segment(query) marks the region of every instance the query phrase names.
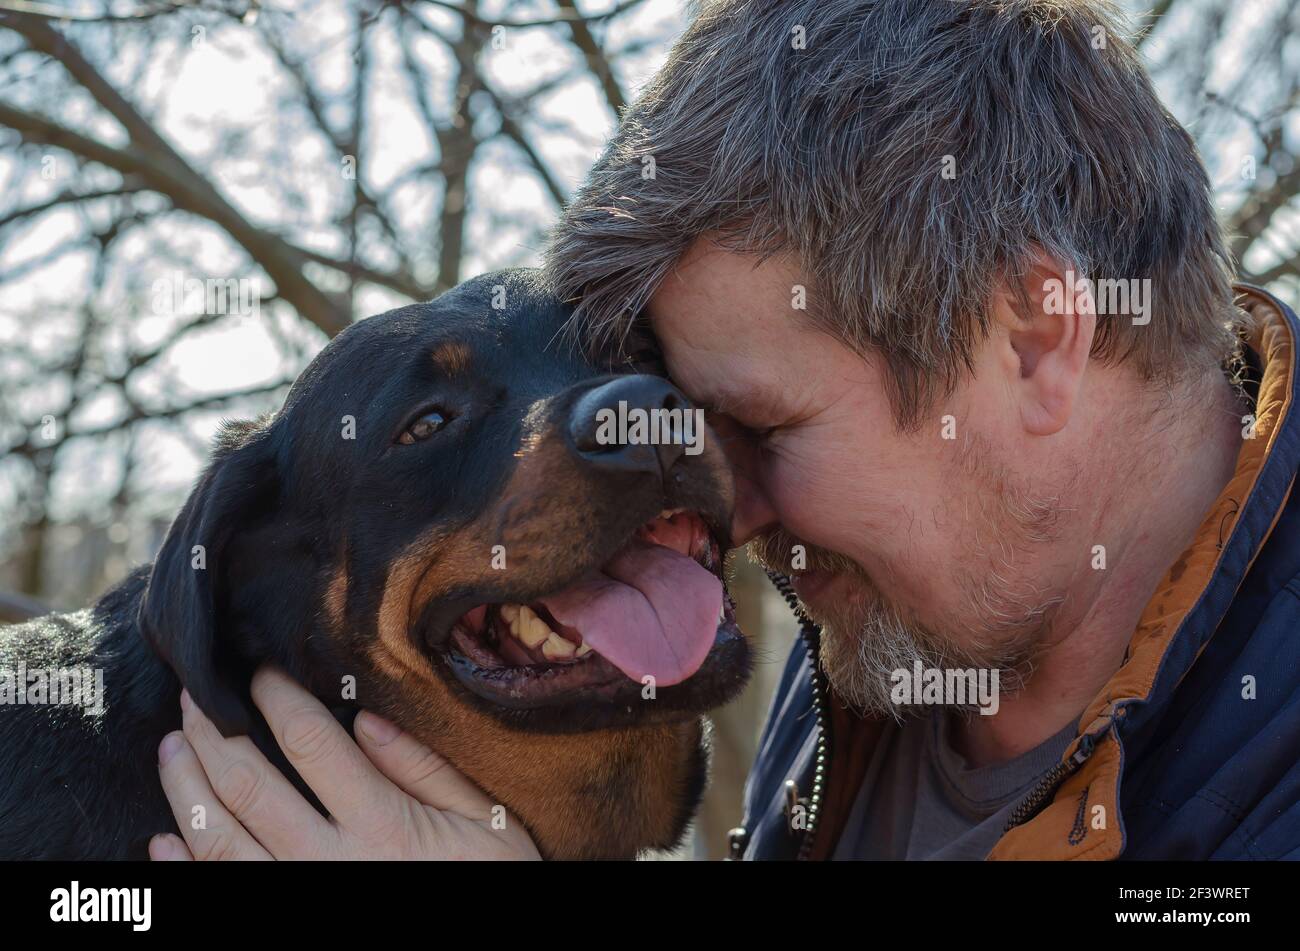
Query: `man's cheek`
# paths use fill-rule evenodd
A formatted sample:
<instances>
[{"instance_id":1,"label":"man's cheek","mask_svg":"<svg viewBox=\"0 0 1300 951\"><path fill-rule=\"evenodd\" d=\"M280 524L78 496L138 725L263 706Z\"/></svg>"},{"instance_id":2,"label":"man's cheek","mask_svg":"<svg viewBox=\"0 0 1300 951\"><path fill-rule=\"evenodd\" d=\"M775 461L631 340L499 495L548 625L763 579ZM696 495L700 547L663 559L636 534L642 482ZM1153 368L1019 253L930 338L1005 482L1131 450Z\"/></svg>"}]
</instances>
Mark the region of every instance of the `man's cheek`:
<instances>
[{"instance_id":1,"label":"man's cheek","mask_svg":"<svg viewBox=\"0 0 1300 951\"><path fill-rule=\"evenodd\" d=\"M788 439L770 453L764 469L764 484L786 528L801 534L794 524L808 522L804 530L824 534L844 516L856 517L871 502L873 487L837 453L829 452L821 441Z\"/></svg>"},{"instance_id":2,"label":"man's cheek","mask_svg":"<svg viewBox=\"0 0 1300 951\"><path fill-rule=\"evenodd\" d=\"M854 499L840 498L825 476L808 467L786 466L768 480L768 492L773 501L777 521L784 529L804 542L852 556L852 550L842 547L843 537L857 534L845 520L853 518Z\"/></svg>"}]
</instances>

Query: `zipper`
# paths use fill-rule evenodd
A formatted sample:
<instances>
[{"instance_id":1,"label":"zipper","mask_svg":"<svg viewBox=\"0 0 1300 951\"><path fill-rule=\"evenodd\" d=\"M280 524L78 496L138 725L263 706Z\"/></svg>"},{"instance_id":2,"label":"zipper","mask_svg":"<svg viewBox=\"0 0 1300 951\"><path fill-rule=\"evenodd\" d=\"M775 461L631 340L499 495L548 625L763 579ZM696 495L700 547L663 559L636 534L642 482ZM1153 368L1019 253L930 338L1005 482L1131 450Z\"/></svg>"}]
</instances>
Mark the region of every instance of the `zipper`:
<instances>
[{"instance_id":1,"label":"zipper","mask_svg":"<svg viewBox=\"0 0 1300 951\"><path fill-rule=\"evenodd\" d=\"M1085 734L1081 739L1079 747L1069 759L1055 765L1014 809L1003 829L1003 835L1026 822L1040 812L1061 782L1080 768L1092 754L1098 738L1106 731L1096 734Z\"/></svg>"},{"instance_id":2,"label":"zipper","mask_svg":"<svg viewBox=\"0 0 1300 951\"><path fill-rule=\"evenodd\" d=\"M807 860L812 851L829 768L831 723L828 688L819 666L819 652L821 633L819 626L803 613L788 576L769 570L766 575L785 600L800 624L800 636L803 640L810 660L811 682L818 733L814 757L813 785L808 798L806 826L796 857L800 861Z\"/></svg>"}]
</instances>

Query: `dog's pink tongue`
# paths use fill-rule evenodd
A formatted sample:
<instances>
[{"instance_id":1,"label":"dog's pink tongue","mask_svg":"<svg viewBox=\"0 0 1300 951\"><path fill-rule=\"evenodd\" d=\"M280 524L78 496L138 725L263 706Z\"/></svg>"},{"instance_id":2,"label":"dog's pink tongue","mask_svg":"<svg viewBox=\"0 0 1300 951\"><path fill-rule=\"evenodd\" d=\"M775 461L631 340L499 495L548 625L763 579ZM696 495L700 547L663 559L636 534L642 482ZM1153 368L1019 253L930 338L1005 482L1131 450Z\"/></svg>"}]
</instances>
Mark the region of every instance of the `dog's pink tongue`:
<instances>
[{"instance_id":1,"label":"dog's pink tongue","mask_svg":"<svg viewBox=\"0 0 1300 951\"><path fill-rule=\"evenodd\" d=\"M657 686L668 686L686 680L700 668L715 639L723 597L721 581L692 559L664 546L633 542L601 570L566 590L541 601L557 622L580 632L585 643L637 682L650 675Z\"/></svg>"}]
</instances>

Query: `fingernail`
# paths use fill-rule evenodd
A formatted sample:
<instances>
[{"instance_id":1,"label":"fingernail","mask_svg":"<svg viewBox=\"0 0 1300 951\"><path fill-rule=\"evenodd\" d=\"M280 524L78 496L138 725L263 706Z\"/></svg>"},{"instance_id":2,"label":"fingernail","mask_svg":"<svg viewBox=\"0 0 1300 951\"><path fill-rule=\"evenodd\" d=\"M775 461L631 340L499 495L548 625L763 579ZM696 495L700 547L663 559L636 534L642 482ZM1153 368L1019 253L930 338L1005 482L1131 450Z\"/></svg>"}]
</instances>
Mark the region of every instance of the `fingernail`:
<instances>
[{"instance_id":1,"label":"fingernail","mask_svg":"<svg viewBox=\"0 0 1300 951\"><path fill-rule=\"evenodd\" d=\"M362 711L358 716L357 728L378 745L385 745L395 739L401 732L400 728L386 719L367 711Z\"/></svg>"},{"instance_id":2,"label":"fingernail","mask_svg":"<svg viewBox=\"0 0 1300 951\"><path fill-rule=\"evenodd\" d=\"M187 689L182 689L180 696L180 704L183 711L188 712L192 704L192 701Z\"/></svg>"},{"instance_id":3,"label":"fingernail","mask_svg":"<svg viewBox=\"0 0 1300 951\"><path fill-rule=\"evenodd\" d=\"M167 834L158 834L151 838L148 845L148 853L151 860L160 861L166 861L172 856L174 847L170 838Z\"/></svg>"},{"instance_id":4,"label":"fingernail","mask_svg":"<svg viewBox=\"0 0 1300 951\"><path fill-rule=\"evenodd\" d=\"M179 731L175 731L165 736L158 749L159 766L165 766L180 750L184 742L183 734Z\"/></svg>"}]
</instances>

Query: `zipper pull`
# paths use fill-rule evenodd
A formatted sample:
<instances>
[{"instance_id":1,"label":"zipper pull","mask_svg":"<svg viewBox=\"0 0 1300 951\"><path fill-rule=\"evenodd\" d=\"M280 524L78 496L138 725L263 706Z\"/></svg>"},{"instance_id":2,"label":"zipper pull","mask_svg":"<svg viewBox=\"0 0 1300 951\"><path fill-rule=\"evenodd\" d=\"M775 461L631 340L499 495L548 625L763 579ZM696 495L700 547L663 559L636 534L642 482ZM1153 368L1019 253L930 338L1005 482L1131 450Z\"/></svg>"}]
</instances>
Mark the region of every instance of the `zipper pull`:
<instances>
[{"instance_id":1,"label":"zipper pull","mask_svg":"<svg viewBox=\"0 0 1300 951\"><path fill-rule=\"evenodd\" d=\"M726 860L731 861L741 860L749 840L749 832L743 825L732 829L727 833L728 843L728 855Z\"/></svg>"}]
</instances>

